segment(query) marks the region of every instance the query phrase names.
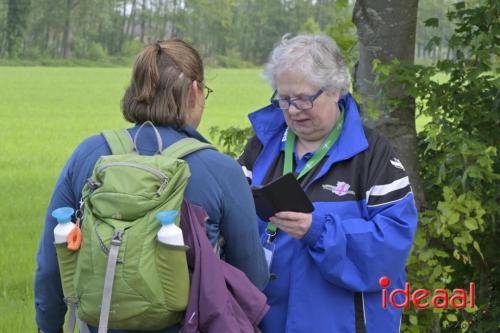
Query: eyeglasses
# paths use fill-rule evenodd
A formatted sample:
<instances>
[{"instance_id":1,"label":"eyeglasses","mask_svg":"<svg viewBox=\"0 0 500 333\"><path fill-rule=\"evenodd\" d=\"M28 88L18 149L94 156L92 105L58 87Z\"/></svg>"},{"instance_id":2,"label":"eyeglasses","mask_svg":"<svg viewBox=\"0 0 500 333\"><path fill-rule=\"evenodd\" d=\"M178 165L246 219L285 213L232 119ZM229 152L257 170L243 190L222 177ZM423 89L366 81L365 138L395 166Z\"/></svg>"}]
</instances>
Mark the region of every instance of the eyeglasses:
<instances>
[{"instance_id":1,"label":"eyeglasses","mask_svg":"<svg viewBox=\"0 0 500 333\"><path fill-rule=\"evenodd\" d=\"M289 109L291 105L295 106L298 109L302 111L307 110L313 108L313 102L324 92L321 88L317 93L311 96L306 96L295 98L277 98L277 90L275 90L270 100L271 104L275 107L285 111Z\"/></svg>"},{"instance_id":2,"label":"eyeglasses","mask_svg":"<svg viewBox=\"0 0 500 333\"><path fill-rule=\"evenodd\" d=\"M199 84L203 86L203 91L205 100L208 99L209 95L214 92L214 90L208 87L205 83L201 81L197 81Z\"/></svg>"},{"instance_id":3,"label":"eyeglasses","mask_svg":"<svg viewBox=\"0 0 500 333\"><path fill-rule=\"evenodd\" d=\"M202 86L203 84L203 93L205 97L205 100L207 100L209 95L214 92L212 88L211 90L205 83L201 82L200 83Z\"/></svg>"},{"instance_id":4,"label":"eyeglasses","mask_svg":"<svg viewBox=\"0 0 500 333\"><path fill-rule=\"evenodd\" d=\"M214 90L210 88L206 85L204 83L204 92L205 100L208 99L209 95L214 92Z\"/></svg>"}]
</instances>

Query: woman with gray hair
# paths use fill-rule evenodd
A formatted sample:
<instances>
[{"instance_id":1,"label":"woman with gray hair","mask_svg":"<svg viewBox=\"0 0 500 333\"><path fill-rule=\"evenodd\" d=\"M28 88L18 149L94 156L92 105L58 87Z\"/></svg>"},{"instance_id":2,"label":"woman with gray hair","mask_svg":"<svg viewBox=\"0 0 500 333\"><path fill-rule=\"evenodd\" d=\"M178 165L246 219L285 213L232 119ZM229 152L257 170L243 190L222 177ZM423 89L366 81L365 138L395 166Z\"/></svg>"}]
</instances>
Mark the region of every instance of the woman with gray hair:
<instances>
[{"instance_id":1,"label":"woman with gray hair","mask_svg":"<svg viewBox=\"0 0 500 333\"><path fill-rule=\"evenodd\" d=\"M263 332L313 332L317 333L360 332L399 332L401 313L400 307L389 305L383 308L383 288L403 288L405 281L404 267L415 235L417 223L417 213L408 177L402 165L387 140L374 131L362 126L355 100L348 92L350 79L338 47L332 39L326 36L301 35L290 39L286 38L273 50L265 75L274 90L270 105L248 115L256 134L248 143L239 161L253 187L266 184L288 173L294 174L315 208L312 213L285 211L278 212L267 221L258 218L259 229L272 277L265 291L271 309L260 325ZM398 304L403 302L396 298Z\"/></svg>"}]
</instances>

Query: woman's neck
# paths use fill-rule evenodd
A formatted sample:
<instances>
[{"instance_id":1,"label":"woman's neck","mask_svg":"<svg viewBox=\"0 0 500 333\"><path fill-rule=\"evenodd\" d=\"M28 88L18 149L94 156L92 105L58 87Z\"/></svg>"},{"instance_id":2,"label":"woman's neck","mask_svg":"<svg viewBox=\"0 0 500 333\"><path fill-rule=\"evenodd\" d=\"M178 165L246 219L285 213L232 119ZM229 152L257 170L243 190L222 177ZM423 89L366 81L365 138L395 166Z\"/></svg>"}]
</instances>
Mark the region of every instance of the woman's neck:
<instances>
[{"instance_id":1,"label":"woman's neck","mask_svg":"<svg viewBox=\"0 0 500 333\"><path fill-rule=\"evenodd\" d=\"M326 138L330 134L338 120L339 120L340 115L341 114L337 112L336 118L333 124L327 134L320 138L319 139L309 140L297 136L296 143L296 150L299 157L300 158L302 158L304 154L315 151L319 148Z\"/></svg>"},{"instance_id":2,"label":"woman's neck","mask_svg":"<svg viewBox=\"0 0 500 333\"><path fill-rule=\"evenodd\" d=\"M307 153L316 151L320 146L322 143L324 139L319 140L311 141L304 140L297 137L296 151L298 155L299 158L301 158Z\"/></svg>"}]
</instances>

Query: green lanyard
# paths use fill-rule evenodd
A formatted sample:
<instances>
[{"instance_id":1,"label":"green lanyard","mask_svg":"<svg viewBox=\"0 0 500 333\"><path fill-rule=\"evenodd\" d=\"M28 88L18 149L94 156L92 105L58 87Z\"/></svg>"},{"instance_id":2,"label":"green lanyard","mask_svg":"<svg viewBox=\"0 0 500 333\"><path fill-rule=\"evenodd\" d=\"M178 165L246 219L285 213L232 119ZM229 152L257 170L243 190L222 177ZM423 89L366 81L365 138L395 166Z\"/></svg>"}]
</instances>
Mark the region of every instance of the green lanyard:
<instances>
[{"instance_id":1,"label":"green lanyard","mask_svg":"<svg viewBox=\"0 0 500 333\"><path fill-rule=\"evenodd\" d=\"M313 169L324 157L337 140L342 130L343 124L343 113L341 113L338 120L336 124L328 136L321 145L320 147L308 161L302 170L296 178L299 179L306 175L309 171ZM293 172L293 153L295 142L296 137L295 133L288 128L285 147L285 159L283 169L283 174Z\"/></svg>"},{"instance_id":2,"label":"green lanyard","mask_svg":"<svg viewBox=\"0 0 500 333\"><path fill-rule=\"evenodd\" d=\"M326 154L335 143L337 140L342 130L344 113L341 112L336 124L328 136L321 145L320 147L308 161L297 177L299 179L306 175L310 171L323 159ZM283 169L283 174L293 172L293 152L296 139L295 133L288 127L286 138L285 149L285 155ZM269 235L275 235L277 229L275 225L269 222L266 229Z\"/></svg>"}]
</instances>

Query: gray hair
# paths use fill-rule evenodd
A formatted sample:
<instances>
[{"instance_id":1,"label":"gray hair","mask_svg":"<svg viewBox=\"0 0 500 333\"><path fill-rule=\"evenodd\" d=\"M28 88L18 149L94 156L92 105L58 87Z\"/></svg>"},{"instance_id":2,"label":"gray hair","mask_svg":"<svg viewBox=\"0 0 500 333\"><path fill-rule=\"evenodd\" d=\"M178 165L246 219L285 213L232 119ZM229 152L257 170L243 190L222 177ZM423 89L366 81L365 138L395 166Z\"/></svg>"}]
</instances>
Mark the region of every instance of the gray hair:
<instances>
[{"instance_id":1,"label":"gray hair","mask_svg":"<svg viewBox=\"0 0 500 333\"><path fill-rule=\"evenodd\" d=\"M290 70L302 73L306 81L316 87L321 88L326 92L340 92L342 95L348 92L350 84L350 77L349 72L343 60L340 50L334 40L325 35L299 35L290 39L288 34L282 37L280 44L274 48L271 54L263 76L270 84L276 90L276 79L279 74L286 70Z\"/></svg>"}]
</instances>

